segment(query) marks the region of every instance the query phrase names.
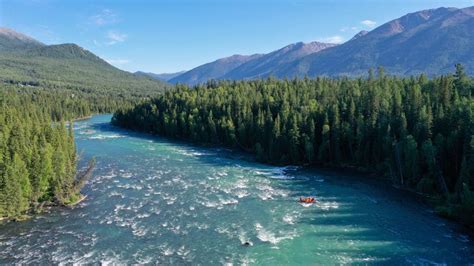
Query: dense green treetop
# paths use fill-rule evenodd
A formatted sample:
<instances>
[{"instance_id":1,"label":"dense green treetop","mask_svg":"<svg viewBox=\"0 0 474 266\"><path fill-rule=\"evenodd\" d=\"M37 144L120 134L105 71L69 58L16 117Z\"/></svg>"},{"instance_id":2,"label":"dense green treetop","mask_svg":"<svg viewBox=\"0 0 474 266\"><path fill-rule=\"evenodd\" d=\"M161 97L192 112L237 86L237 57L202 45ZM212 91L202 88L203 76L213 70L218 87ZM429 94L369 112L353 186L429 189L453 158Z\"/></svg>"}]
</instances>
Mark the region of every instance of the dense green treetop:
<instances>
[{"instance_id":1,"label":"dense green treetop","mask_svg":"<svg viewBox=\"0 0 474 266\"><path fill-rule=\"evenodd\" d=\"M71 125L67 128L62 119L75 117L86 116L90 113L90 104L84 99L72 97L64 92L58 93L36 89L32 90L20 88L16 86L0 85L0 218L20 218L33 211L40 211L44 204L67 204L77 201L80 196L80 188L84 183L81 175L76 176L76 166L77 160L73 134Z\"/></svg>"}]
</instances>

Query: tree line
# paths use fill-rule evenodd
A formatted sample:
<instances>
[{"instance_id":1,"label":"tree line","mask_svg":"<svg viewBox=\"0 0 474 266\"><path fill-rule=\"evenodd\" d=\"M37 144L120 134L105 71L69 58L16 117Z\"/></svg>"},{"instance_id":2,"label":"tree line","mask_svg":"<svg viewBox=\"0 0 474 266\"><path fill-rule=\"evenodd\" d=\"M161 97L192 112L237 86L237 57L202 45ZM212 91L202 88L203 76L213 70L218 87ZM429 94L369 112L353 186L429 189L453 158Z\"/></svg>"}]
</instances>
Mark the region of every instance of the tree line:
<instances>
[{"instance_id":1,"label":"tree line","mask_svg":"<svg viewBox=\"0 0 474 266\"><path fill-rule=\"evenodd\" d=\"M63 119L68 118L86 116L91 113L90 104L83 99L67 97L65 93L50 92L39 89L33 90L2 84L0 88L0 218L19 219L32 212L39 212L45 204L58 204L65 205L73 203L80 199L80 190L86 178L90 175L93 164L92 162L83 174L76 171L77 159L72 123L67 126Z\"/></svg>"},{"instance_id":2,"label":"tree line","mask_svg":"<svg viewBox=\"0 0 474 266\"><path fill-rule=\"evenodd\" d=\"M386 75L381 67L376 73L370 71L368 77L335 79L323 77L286 80L269 79L248 81L211 81L193 88L181 85L151 100L141 103L130 109L124 108L113 115L112 124L126 128L176 138L237 148L254 153L259 161L276 164L329 165L339 167L354 167L386 175L401 186L419 191L438 199L439 211L447 216L455 217L470 225L474 225L474 161L474 81L466 75L462 65L456 65L455 74L429 78L424 75L409 77L397 77Z\"/></svg>"}]
</instances>

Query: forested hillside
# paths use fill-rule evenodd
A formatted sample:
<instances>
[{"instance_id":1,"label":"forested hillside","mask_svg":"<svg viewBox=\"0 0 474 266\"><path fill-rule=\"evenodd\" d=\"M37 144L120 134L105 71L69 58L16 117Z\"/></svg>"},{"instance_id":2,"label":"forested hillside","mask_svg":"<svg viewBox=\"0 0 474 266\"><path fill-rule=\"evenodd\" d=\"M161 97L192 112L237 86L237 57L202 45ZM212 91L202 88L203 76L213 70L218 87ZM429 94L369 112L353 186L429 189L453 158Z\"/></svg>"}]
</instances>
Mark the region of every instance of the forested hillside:
<instances>
[{"instance_id":1,"label":"forested hillside","mask_svg":"<svg viewBox=\"0 0 474 266\"><path fill-rule=\"evenodd\" d=\"M375 76L371 71L368 78L349 79L345 78L337 79L320 78L312 79L278 80L270 79L253 81L213 82L193 88L181 86L133 109L116 112L112 121L116 125L127 128L177 138L238 148L255 153L260 161L278 164L328 165L340 167L356 167L388 176L397 184L442 199L438 210L447 216L456 217L474 226L474 198L471 192L474 188L474 119L473 80L467 77L462 66L457 64L455 74L428 79L424 75L406 78L386 76L381 68Z\"/></svg>"},{"instance_id":2,"label":"forested hillside","mask_svg":"<svg viewBox=\"0 0 474 266\"><path fill-rule=\"evenodd\" d=\"M45 45L27 36L9 29L0 27L0 82L60 89L68 89L82 92L95 93L103 95L130 97L144 97L160 93L168 87L166 83L141 75L136 75L116 68L91 52L75 44Z\"/></svg>"},{"instance_id":3,"label":"forested hillside","mask_svg":"<svg viewBox=\"0 0 474 266\"><path fill-rule=\"evenodd\" d=\"M144 98L161 93L167 87L165 83L117 69L92 53L74 44L45 45L27 36L5 28L0 28L0 207L0 218L19 219L33 212L40 212L46 204L66 205L73 203L80 199L80 189L91 170L76 175L76 151L71 127L66 128L66 121L89 116L94 113L106 113L138 103Z\"/></svg>"},{"instance_id":4,"label":"forested hillside","mask_svg":"<svg viewBox=\"0 0 474 266\"><path fill-rule=\"evenodd\" d=\"M39 212L45 204L71 204L80 199L80 189L92 168L76 176L76 166L77 158L72 127L67 127L62 119L75 117L86 116L91 112L91 105L84 99L69 97L63 92L59 93L39 90L22 89L17 86L0 85L0 219L5 218L20 219L31 212Z\"/></svg>"}]
</instances>

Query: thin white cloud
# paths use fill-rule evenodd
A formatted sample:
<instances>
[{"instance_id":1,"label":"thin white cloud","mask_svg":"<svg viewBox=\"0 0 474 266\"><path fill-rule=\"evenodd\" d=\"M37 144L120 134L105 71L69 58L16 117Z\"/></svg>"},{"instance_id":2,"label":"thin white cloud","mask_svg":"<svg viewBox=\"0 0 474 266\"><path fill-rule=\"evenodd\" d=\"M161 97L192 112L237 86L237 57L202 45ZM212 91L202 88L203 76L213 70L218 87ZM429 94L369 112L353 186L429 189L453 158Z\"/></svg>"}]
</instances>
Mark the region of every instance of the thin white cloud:
<instances>
[{"instance_id":1,"label":"thin white cloud","mask_svg":"<svg viewBox=\"0 0 474 266\"><path fill-rule=\"evenodd\" d=\"M118 22L118 16L116 13L109 9L104 9L99 13L90 17L89 18L89 22L98 26L101 26L111 24Z\"/></svg>"},{"instance_id":2,"label":"thin white cloud","mask_svg":"<svg viewBox=\"0 0 474 266\"><path fill-rule=\"evenodd\" d=\"M111 31L108 31L106 36L107 40L108 40L106 44L109 45L114 45L114 44L123 42L128 38L127 34L122 33L118 31L113 30L109 30Z\"/></svg>"},{"instance_id":3,"label":"thin white cloud","mask_svg":"<svg viewBox=\"0 0 474 266\"><path fill-rule=\"evenodd\" d=\"M352 27L344 27L339 30L342 32L355 32L359 31L359 27L355 27L356 26Z\"/></svg>"},{"instance_id":4,"label":"thin white cloud","mask_svg":"<svg viewBox=\"0 0 474 266\"><path fill-rule=\"evenodd\" d=\"M110 64L117 66L120 66L125 65L131 62L129 61L131 60L125 59L106 59L104 60Z\"/></svg>"},{"instance_id":5,"label":"thin white cloud","mask_svg":"<svg viewBox=\"0 0 474 266\"><path fill-rule=\"evenodd\" d=\"M320 41L328 43L334 43L338 44L344 42L344 38L342 36L336 35L335 36L331 36L320 39Z\"/></svg>"},{"instance_id":6,"label":"thin white cloud","mask_svg":"<svg viewBox=\"0 0 474 266\"><path fill-rule=\"evenodd\" d=\"M365 26L371 28L375 27L377 23L377 22L367 19L360 22L360 23Z\"/></svg>"}]
</instances>

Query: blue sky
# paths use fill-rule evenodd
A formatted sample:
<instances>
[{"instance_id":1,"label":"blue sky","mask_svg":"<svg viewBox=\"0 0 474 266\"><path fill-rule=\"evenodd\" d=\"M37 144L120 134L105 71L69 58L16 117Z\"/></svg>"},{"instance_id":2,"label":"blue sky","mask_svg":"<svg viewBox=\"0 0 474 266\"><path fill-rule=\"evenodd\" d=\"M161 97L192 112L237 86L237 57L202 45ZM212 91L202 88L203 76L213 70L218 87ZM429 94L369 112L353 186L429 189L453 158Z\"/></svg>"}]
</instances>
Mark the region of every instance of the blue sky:
<instances>
[{"instance_id":1,"label":"blue sky","mask_svg":"<svg viewBox=\"0 0 474 266\"><path fill-rule=\"evenodd\" d=\"M342 42L349 39L360 30L370 30L384 23L410 12L443 6L458 7L474 6L474 1L398 0L311 0L200 0L158 0L154 1L134 0L97 1L87 0L0 0L0 26L8 27L31 36L47 44L68 43L75 43L93 52L119 68L130 71L140 70L158 73L188 70L201 64L234 54L265 53L299 41L308 41Z\"/></svg>"}]
</instances>

